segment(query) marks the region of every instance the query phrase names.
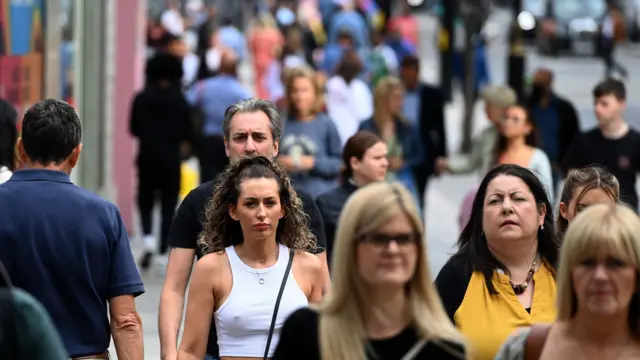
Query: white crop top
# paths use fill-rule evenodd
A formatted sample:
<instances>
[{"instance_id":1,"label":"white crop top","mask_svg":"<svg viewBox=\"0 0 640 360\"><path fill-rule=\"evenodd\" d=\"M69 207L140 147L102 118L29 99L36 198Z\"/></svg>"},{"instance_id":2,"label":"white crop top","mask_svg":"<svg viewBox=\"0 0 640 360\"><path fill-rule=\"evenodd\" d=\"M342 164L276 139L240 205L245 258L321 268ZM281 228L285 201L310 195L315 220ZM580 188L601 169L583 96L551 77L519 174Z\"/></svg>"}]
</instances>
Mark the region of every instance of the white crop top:
<instances>
[{"instance_id":1,"label":"white crop top","mask_svg":"<svg viewBox=\"0 0 640 360\"><path fill-rule=\"evenodd\" d=\"M227 299L215 313L215 322L220 356L241 357L253 357L262 358L265 352L267 340L276 301L289 259L289 248L279 243L279 254L277 262L273 266L263 269L254 269L243 263L232 246L225 249L229 262L232 275L232 289ZM281 329L288 316L299 308L308 306L308 299L298 285L293 276L293 271L290 271L280 304L268 356L272 357L279 339Z\"/></svg>"}]
</instances>

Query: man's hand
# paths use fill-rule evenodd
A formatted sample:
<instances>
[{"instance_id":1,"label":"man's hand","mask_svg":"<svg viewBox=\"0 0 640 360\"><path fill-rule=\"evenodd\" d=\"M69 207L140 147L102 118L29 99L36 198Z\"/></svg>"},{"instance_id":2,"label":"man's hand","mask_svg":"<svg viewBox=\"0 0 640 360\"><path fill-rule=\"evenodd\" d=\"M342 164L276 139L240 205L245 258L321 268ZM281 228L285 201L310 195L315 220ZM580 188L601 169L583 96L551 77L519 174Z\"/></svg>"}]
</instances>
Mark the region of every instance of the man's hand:
<instances>
[{"instance_id":1,"label":"man's hand","mask_svg":"<svg viewBox=\"0 0 640 360\"><path fill-rule=\"evenodd\" d=\"M290 172L295 172L296 168L292 157L287 155L281 155L277 157L277 161L287 172L292 173Z\"/></svg>"},{"instance_id":2,"label":"man's hand","mask_svg":"<svg viewBox=\"0 0 640 360\"><path fill-rule=\"evenodd\" d=\"M301 156L299 165L298 170L304 171L308 171L313 169L315 165L315 157L313 156Z\"/></svg>"},{"instance_id":3,"label":"man's hand","mask_svg":"<svg viewBox=\"0 0 640 360\"><path fill-rule=\"evenodd\" d=\"M301 156L296 162L293 157L286 155L277 156L277 160L285 169L289 173L301 171L308 171L314 168L315 162L315 156Z\"/></svg>"}]
</instances>

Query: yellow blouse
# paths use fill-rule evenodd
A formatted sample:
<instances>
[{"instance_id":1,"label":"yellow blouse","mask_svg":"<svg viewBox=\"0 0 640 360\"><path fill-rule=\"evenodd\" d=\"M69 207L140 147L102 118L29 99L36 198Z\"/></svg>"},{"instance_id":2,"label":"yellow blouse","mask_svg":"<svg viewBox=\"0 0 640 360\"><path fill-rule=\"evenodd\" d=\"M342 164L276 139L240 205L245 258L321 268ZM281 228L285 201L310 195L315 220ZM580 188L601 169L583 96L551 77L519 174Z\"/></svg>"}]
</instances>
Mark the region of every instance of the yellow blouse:
<instances>
[{"instance_id":1,"label":"yellow blouse","mask_svg":"<svg viewBox=\"0 0 640 360\"><path fill-rule=\"evenodd\" d=\"M465 271L463 265L454 263L462 259L452 258L441 271L436 282L445 307L457 326L466 337L468 342L471 359L478 360L493 360L501 345L517 328L531 325L535 323L552 323L556 317L556 287L553 270L544 263L533 276L534 290L530 312L520 303L509 282L509 276L495 271L493 281L497 294L490 294L485 282L483 274L477 271Z\"/></svg>"}]
</instances>

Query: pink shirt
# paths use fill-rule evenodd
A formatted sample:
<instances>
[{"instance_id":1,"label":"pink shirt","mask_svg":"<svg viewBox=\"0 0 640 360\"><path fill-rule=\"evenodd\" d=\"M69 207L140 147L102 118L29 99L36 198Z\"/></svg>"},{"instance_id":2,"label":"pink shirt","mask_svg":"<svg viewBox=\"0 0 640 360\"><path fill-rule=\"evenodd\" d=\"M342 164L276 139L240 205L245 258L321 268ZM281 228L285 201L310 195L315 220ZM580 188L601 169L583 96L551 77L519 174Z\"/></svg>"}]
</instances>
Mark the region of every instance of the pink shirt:
<instances>
[{"instance_id":1,"label":"pink shirt","mask_svg":"<svg viewBox=\"0 0 640 360\"><path fill-rule=\"evenodd\" d=\"M410 15L408 16L403 16L395 17L391 19L388 25L389 29L399 29L400 32L403 38L417 48L419 47L418 42L419 32L418 23L414 16Z\"/></svg>"},{"instance_id":2,"label":"pink shirt","mask_svg":"<svg viewBox=\"0 0 640 360\"><path fill-rule=\"evenodd\" d=\"M272 28L265 29L260 29L253 33L250 40L250 47L253 54L255 66L266 69L275 58L277 49L279 49L283 46L284 40L282 35L278 29Z\"/></svg>"}]
</instances>

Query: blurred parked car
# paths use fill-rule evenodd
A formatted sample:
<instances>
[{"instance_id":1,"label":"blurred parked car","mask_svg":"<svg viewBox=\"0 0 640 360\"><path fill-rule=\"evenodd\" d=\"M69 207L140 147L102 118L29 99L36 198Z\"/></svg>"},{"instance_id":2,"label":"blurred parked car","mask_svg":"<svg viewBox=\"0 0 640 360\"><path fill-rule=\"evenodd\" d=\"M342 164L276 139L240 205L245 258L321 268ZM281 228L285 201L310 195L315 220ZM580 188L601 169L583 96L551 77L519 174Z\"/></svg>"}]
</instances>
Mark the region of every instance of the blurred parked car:
<instances>
[{"instance_id":1,"label":"blurred parked car","mask_svg":"<svg viewBox=\"0 0 640 360\"><path fill-rule=\"evenodd\" d=\"M536 46L541 54L556 55L563 50L576 55L588 55L595 56L597 52L598 27L606 15L607 5L605 0L550 0L549 13L540 22L536 30Z\"/></svg>"}]
</instances>

